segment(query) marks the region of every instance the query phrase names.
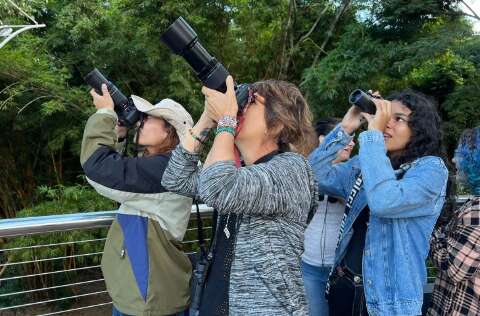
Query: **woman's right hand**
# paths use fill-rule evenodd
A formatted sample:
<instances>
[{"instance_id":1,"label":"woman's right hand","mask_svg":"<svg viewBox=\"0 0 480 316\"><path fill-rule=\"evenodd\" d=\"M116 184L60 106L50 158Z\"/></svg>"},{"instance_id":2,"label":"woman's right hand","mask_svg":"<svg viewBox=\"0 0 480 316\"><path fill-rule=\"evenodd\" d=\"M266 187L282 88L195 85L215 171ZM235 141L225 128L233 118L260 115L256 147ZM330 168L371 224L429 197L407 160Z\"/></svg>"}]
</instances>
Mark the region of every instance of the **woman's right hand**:
<instances>
[{"instance_id":1,"label":"woman's right hand","mask_svg":"<svg viewBox=\"0 0 480 316\"><path fill-rule=\"evenodd\" d=\"M365 121L361 113L361 109L356 106L352 106L347 112L342 120L341 125L344 130L350 135L354 133Z\"/></svg>"}]
</instances>

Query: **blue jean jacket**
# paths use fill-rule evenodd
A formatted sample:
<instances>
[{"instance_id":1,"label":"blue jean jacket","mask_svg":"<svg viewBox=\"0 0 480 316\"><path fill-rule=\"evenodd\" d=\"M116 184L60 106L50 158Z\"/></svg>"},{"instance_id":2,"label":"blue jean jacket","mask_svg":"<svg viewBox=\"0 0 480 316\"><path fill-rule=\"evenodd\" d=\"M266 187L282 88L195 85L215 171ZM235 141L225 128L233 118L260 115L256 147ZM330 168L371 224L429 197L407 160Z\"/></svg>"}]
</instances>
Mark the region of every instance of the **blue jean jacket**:
<instances>
[{"instance_id":1,"label":"blue jean jacket","mask_svg":"<svg viewBox=\"0 0 480 316\"><path fill-rule=\"evenodd\" d=\"M333 166L331 162L335 159L337 151L346 146L352 138L339 125L327 135L323 143L312 152L309 158L321 190L327 194L347 199L357 177L362 172L363 184L353 203L336 251L335 265L339 264L343 258L351 237L352 225L362 209L368 205L370 209L370 217L366 235L365 247L363 255L363 275L366 301L369 315L420 315L423 301L423 286L426 282L426 261L429 250L429 240L436 221L444 203L448 172L441 157L426 156L402 166L400 170L394 170L387 155L383 135L380 131L365 131L359 135L360 153L346 162ZM400 172L404 173L400 179L396 178Z\"/></svg>"}]
</instances>

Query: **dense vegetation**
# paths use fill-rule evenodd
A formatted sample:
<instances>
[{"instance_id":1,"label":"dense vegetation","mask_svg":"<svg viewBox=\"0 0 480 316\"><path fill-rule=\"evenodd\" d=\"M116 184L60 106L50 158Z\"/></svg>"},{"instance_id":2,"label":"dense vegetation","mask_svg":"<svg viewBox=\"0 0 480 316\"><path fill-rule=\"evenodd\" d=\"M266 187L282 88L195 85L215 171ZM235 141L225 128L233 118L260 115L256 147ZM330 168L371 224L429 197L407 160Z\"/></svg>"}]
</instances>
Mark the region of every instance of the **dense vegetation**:
<instances>
[{"instance_id":1,"label":"dense vegetation","mask_svg":"<svg viewBox=\"0 0 480 316\"><path fill-rule=\"evenodd\" d=\"M79 195L91 194L85 188L78 157L83 126L93 107L82 77L94 67L98 67L127 94L137 94L154 102L165 97L177 98L197 119L203 107L200 85L185 62L172 54L160 41L160 35L176 17L183 15L195 29L207 49L225 64L239 82L251 82L267 78L279 78L297 83L307 97L316 118L324 116L341 116L348 107L347 96L355 88L378 89L385 95L394 90L411 87L431 95L437 100L444 123L445 141L450 154L461 130L480 123L479 99L480 37L473 32L471 21L465 15L475 16L474 12L461 12L458 8L459 1L423 0L341 0L268 0L264 1L236 0L211 1L205 0L162 1L158 0L48 0L15 1L39 22L47 24L46 28L23 33L0 50L0 217L14 217L20 210L27 209L20 214L39 215L42 209L54 214L78 208L62 202L62 196L53 199L44 193L50 190L64 193L66 188ZM4 23L25 23L24 19L5 1L0 3L0 20ZM49 205L53 201L58 204L58 209Z\"/></svg>"}]
</instances>

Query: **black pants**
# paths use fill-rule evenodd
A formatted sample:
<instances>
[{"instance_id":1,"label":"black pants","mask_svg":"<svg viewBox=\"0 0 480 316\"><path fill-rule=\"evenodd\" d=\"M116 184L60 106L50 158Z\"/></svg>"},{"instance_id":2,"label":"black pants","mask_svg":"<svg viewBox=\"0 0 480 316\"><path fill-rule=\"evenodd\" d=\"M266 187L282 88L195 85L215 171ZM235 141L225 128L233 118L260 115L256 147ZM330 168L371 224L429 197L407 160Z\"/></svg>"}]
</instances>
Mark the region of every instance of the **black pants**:
<instances>
[{"instance_id":1,"label":"black pants","mask_svg":"<svg viewBox=\"0 0 480 316\"><path fill-rule=\"evenodd\" d=\"M328 298L329 310L329 316L368 316L361 275L355 275L347 269L338 267L334 273L330 280L330 290Z\"/></svg>"}]
</instances>

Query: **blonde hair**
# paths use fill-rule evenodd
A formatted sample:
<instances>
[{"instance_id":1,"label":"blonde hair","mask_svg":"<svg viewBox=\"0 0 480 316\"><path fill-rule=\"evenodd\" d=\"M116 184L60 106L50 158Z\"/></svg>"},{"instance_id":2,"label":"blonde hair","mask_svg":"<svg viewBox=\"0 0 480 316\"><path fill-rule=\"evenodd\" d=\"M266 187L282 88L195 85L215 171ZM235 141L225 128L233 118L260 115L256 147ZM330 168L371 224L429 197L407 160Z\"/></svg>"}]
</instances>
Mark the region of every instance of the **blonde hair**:
<instances>
[{"instance_id":1,"label":"blonde hair","mask_svg":"<svg viewBox=\"0 0 480 316\"><path fill-rule=\"evenodd\" d=\"M284 81L274 80L266 80L252 84L253 91L265 98L265 120L269 131L276 131L276 135L281 150L292 150L306 156L316 147L318 140L312 125L312 114L308 105L305 99L298 88L293 84Z\"/></svg>"}]
</instances>

